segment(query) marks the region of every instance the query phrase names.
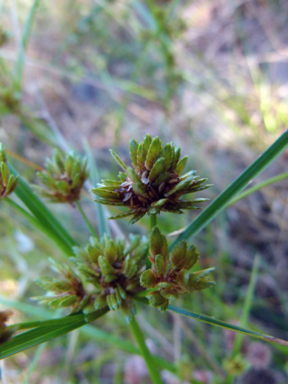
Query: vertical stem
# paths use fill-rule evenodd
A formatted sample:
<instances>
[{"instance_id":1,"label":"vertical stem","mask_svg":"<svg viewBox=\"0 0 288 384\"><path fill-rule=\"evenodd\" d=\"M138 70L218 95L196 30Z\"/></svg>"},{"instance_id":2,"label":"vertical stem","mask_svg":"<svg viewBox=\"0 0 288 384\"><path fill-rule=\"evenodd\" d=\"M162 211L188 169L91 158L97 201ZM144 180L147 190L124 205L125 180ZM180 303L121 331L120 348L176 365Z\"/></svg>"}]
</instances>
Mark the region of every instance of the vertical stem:
<instances>
[{"instance_id":1,"label":"vertical stem","mask_svg":"<svg viewBox=\"0 0 288 384\"><path fill-rule=\"evenodd\" d=\"M77 201L75 202L77 207L83 218L89 229L91 233L94 237L98 238L98 236L95 230L87 217L82 208L79 202L80 201Z\"/></svg>"},{"instance_id":2,"label":"vertical stem","mask_svg":"<svg viewBox=\"0 0 288 384\"><path fill-rule=\"evenodd\" d=\"M160 374L156 367L156 365L151 355L149 350L146 345L143 333L137 322L135 318L135 316L134 315L130 321L130 323L131 329L136 340L138 344L141 354L145 361L150 374L152 380L154 384L163 384Z\"/></svg>"},{"instance_id":3,"label":"vertical stem","mask_svg":"<svg viewBox=\"0 0 288 384\"><path fill-rule=\"evenodd\" d=\"M158 215L154 214L150 216L150 232L157 224L157 216Z\"/></svg>"}]
</instances>

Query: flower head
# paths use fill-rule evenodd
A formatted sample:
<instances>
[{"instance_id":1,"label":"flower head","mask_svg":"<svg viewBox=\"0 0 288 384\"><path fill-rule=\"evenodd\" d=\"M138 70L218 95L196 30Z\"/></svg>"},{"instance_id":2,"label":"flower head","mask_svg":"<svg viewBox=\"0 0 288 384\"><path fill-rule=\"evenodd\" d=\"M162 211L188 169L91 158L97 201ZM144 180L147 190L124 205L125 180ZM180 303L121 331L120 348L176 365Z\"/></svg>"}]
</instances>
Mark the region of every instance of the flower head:
<instances>
[{"instance_id":1,"label":"flower head","mask_svg":"<svg viewBox=\"0 0 288 384\"><path fill-rule=\"evenodd\" d=\"M41 195L47 198L52 202L65 202L72 203L75 201L79 200L82 188L85 181L89 176L87 168L86 159L82 160L80 157L73 154L67 154L65 158L58 150L55 150L52 160L47 159L46 164L46 170L37 173L39 179L48 189L37 186L33 188Z\"/></svg>"},{"instance_id":2,"label":"flower head","mask_svg":"<svg viewBox=\"0 0 288 384\"><path fill-rule=\"evenodd\" d=\"M181 153L180 147L176 147L171 143L167 144L163 147L158 136L153 139L147 134L143 141L138 144L134 139L130 141L130 152L133 168L128 167L119 157L117 154L111 151L112 156L124 171L124 173L120 172L118 176L119 180L102 180L102 183L96 188L92 189L93 193L100 197L96 201L102 204L128 207L129 211L110 218L116 219L132 215L131 224L136 222L146 214L156 214L162 211L177 213L183 213L183 209L198 209L197 204L207 200L200 198L192 200L180 200L180 196L208 188L211 185L202 185L207 179L201 179L197 176L195 171L191 171L181 176L187 162L188 155L180 159Z\"/></svg>"},{"instance_id":3,"label":"flower head","mask_svg":"<svg viewBox=\"0 0 288 384\"><path fill-rule=\"evenodd\" d=\"M85 249L75 247L73 260L76 266L74 273L69 267L53 263L57 271L62 275L62 279L42 279L39 283L43 288L48 290L48 295L36 299L42 302L55 306L71 307L73 311L82 310L87 313L92 312L108 305L111 310L118 310L120 307L126 311L132 308L132 300L133 295L144 289L140 284L140 276L145 269L148 249L148 243L141 240L139 236L130 236L130 244L126 247L125 242L118 239L111 239L108 235L104 235L101 240L95 238L91 238L89 243Z\"/></svg>"},{"instance_id":4,"label":"flower head","mask_svg":"<svg viewBox=\"0 0 288 384\"><path fill-rule=\"evenodd\" d=\"M16 188L18 184L18 178L13 175L10 174L10 171L7 162L7 160L4 148L1 142L0 145L0 200L6 197L12 193Z\"/></svg>"},{"instance_id":5,"label":"flower head","mask_svg":"<svg viewBox=\"0 0 288 384\"><path fill-rule=\"evenodd\" d=\"M144 272L141 277L141 283L143 287L153 289L147 295L150 305L158 307L163 311L167 309L170 298L178 298L180 295L195 291L204 289L214 284L214 283L208 275L215 268L210 268L191 273L190 270L194 265L198 259L199 255L194 245L188 247L185 239L176 245L170 254L168 254L168 248L166 238L161 233L158 227L154 227L151 233L150 242L150 254L149 258L152 264L152 268Z\"/></svg>"}]
</instances>

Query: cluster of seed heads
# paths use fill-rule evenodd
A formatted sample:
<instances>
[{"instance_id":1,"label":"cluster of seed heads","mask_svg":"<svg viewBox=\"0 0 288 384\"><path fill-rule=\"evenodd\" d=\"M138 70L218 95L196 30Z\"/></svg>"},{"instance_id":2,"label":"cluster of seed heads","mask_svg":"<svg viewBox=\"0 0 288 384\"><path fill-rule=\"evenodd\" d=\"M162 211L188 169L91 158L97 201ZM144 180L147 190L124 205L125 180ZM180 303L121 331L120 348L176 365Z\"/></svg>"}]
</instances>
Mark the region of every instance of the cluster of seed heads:
<instances>
[{"instance_id":1,"label":"cluster of seed heads","mask_svg":"<svg viewBox=\"0 0 288 384\"><path fill-rule=\"evenodd\" d=\"M147 242L142 242L139 236L130 236L130 244L126 246L125 241L121 241L117 238L113 240L108 235L104 235L101 240L95 238L91 238L89 243L85 249L76 247L74 249L74 256L72 260L74 264L74 271L68 266L53 262L54 269L61 275L61 279L55 278L43 278L37 283L49 293L45 296L39 297L36 300L54 307L69 307L73 312L83 310L86 314L107 306L112 310L122 309L129 312L133 309L132 299L134 295L143 289L140 283L140 277L146 266L148 247Z\"/></svg>"}]
</instances>

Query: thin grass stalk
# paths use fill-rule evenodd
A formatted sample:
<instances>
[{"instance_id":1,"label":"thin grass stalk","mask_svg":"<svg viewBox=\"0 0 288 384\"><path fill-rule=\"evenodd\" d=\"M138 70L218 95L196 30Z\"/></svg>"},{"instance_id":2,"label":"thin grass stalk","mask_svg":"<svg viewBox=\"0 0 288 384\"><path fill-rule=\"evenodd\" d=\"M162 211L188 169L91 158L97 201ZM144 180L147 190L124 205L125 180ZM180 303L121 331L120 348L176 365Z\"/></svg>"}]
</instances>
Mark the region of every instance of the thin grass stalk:
<instances>
[{"instance_id":1,"label":"thin grass stalk","mask_svg":"<svg viewBox=\"0 0 288 384\"><path fill-rule=\"evenodd\" d=\"M47 343L42 343L44 344L39 345L30 364L27 374L22 384L29 384L31 376L36 367L38 362L40 358L42 353L46 347L47 345Z\"/></svg>"},{"instance_id":2,"label":"thin grass stalk","mask_svg":"<svg viewBox=\"0 0 288 384\"><path fill-rule=\"evenodd\" d=\"M84 140L83 143L88 161L90 176L91 181L94 186L101 181L100 180L98 169L94 158L88 142L87 140ZM106 232L109 236L110 234L110 229L105 214L105 209L102 204L96 203L96 212L97 216L100 235L102 237Z\"/></svg>"},{"instance_id":3,"label":"thin grass stalk","mask_svg":"<svg viewBox=\"0 0 288 384\"><path fill-rule=\"evenodd\" d=\"M91 233L93 237L99 238L96 232L88 218L83 210L79 201L77 201L75 202L78 209L85 222Z\"/></svg>"},{"instance_id":4,"label":"thin grass stalk","mask_svg":"<svg viewBox=\"0 0 288 384\"><path fill-rule=\"evenodd\" d=\"M240 200L261 189L265 187L280 181L284 179L288 178L288 172L285 172L268 179L262 182L257 184L254 186L247 189L241 193L235 198L231 201L230 202L227 206L228 207L234 204Z\"/></svg>"},{"instance_id":5,"label":"thin grass stalk","mask_svg":"<svg viewBox=\"0 0 288 384\"><path fill-rule=\"evenodd\" d=\"M169 304L168 310L190 317L196 320L201 321L208 324L213 325L244 334L253 337L261 339L266 341L271 342L277 343L283 345L288 346L288 341L286 340L280 339L273 336L264 334L247 329L236 325L231 324L203 315L198 314L170 305Z\"/></svg>"},{"instance_id":6,"label":"thin grass stalk","mask_svg":"<svg viewBox=\"0 0 288 384\"><path fill-rule=\"evenodd\" d=\"M240 322L240 326L242 327L246 327L248 323L248 320L252 305L254 292L255 290L256 284L259 268L260 260L260 256L256 254L254 261L250 280L247 292L245 298L243 309ZM233 348L232 353L234 356L238 353L240 352L243 336L242 334L237 334L234 344Z\"/></svg>"},{"instance_id":7,"label":"thin grass stalk","mask_svg":"<svg viewBox=\"0 0 288 384\"><path fill-rule=\"evenodd\" d=\"M15 90L20 92L22 88L23 73L24 69L25 59L25 53L29 39L32 28L33 23L37 8L40 2L40 0L34 0L34 2L31 7L29 11L28 17L26 22L23 35L22 40L19 47L18 54L15 67L15 78L14 82Z\"/></svg>"},{"instance_id":8,"label":"thin grass stalk","mask_svg":"<svg viewBox=\"0 0 288 384\"><path fill-rule=\"evenodd\" d=\"M142 331L138 323L135 318L135 316L134 315L130 321L130 326L133 334L138 344L141 354L145 361L152 380L154 384L163 384L160 374L157 368L154 360L147 346L146 345L144 336Z\"/></svg>"}]
</instances>

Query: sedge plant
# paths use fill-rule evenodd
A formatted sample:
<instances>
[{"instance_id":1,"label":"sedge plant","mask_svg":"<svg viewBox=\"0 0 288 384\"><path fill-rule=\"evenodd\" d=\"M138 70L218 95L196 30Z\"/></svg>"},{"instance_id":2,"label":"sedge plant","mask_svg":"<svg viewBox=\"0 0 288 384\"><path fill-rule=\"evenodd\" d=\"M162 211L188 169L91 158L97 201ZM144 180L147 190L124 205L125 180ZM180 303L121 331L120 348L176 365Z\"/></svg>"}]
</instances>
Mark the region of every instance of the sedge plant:
<instances>
[{"instance_id":1,"label":"sedge plant","mask_svg":"<svg viewBox=\"0 0 288 384\"><path fill-rule=\"evenodd\" d=\"M172 311L212 325L228 329L268 341L288 345L286 341L177 307L177 299L183 295L197 295L197 291L209 288L213 290L212 266L203 270L194 269L200 254L190 240L238 195L252 179L267 167L288 146L288 131L277 140L226 189L196 217L171 245L157 224L157 217L164 212L179 214L188 209L199 209L198 204L207 201L205 197L193 197L211 185L205 183L206 179L199 177L195 171L183 172L188 159L185 155L181 160L181 149L170 143L163 146L159 138L148 135L138 144L133 138L130 143L131 167L125 164L115 152L111 151L112 156L122 169L116 180L103 180L92 188L92 192L97 195L96 202L99 206L110 205L126 209L110 219L130 217L131 226L146 215L150 216L150 232L144 237L130 234L127 239L114 238L102 227L99 236L81 207L81 191L92 169L87 169L86 160L75 154L64 154L56 151L52 160L48 160L45 169L38 174L39 180L45 187L29 186L13 167L7 163L5 152L1 145L0 205L7 203L47 237L67 256L67 263L59 262L51 256L51 264L54 274L49 277L38 276L37 283L47 292L35 298L41 305L48 305L54 310L62 307L65 312L65 317L16 324L11 326L6 324L10 312L2 311L0 315L0 360L33 346L41 344L95 321L111 311L124 315L138 344L137 352L144 357L153 383L163 383L159 369L164 367L177 373L177 368L152 354L147 347L143 332L136 319L137 303L150 306L162 311ZM93 235L86 245L78 244L45 204L36 194L40 193L44 199L59 203L68 203L72 206L77 205ZM135 351L131 345L119 342L126 350ZM193 195L189 200L183 198L186 194ZM99 224L103 223L103 216L99 215ZM13 194L22 202L20 206ZM113 342L119 343L114 337Z\"/></svg>"}]
</instances>

